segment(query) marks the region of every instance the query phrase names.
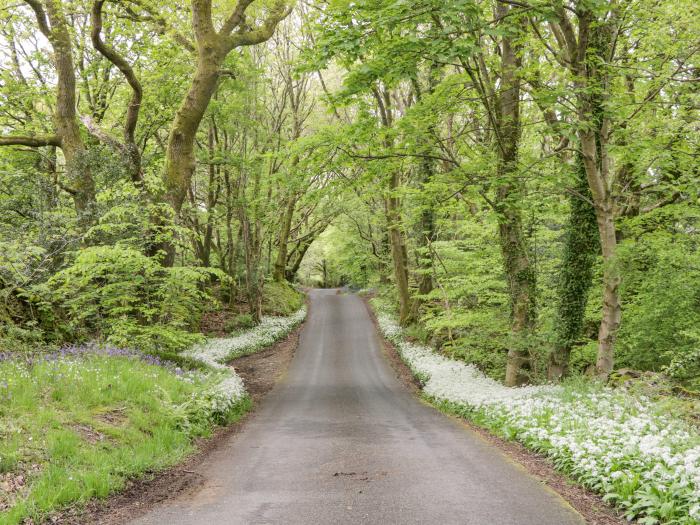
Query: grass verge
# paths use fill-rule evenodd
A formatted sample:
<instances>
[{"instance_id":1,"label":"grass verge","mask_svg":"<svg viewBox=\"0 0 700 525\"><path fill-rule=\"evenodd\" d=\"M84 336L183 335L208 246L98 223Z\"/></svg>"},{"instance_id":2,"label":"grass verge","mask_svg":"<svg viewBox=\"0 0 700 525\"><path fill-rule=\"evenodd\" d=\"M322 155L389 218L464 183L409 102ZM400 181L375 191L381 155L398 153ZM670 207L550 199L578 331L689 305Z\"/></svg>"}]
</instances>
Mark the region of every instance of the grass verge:
<instances>
[{"instance_id":1,"label":"grass verge","mask_svg":"<svg viewBox=\"0 0 700 525\"><path fill-rule=\"evenodd\" d=\"M81 355L52 355L35 358L10 358L0 361L0 503L0 524L7 525L46 520L53 512L72 504L83 503L92 498L103 498L121 489L129 478L160 470L176 463L193 450L193 438L208 436L216 424L228 423L241 417L249 408L250 402L244 393L228 403L222 403L218 388L223 382L221 373L185 372L172 366L164 366L155 359L146 361L137 355L113 355L87 352Z\"/></svg>"}]
</instances>

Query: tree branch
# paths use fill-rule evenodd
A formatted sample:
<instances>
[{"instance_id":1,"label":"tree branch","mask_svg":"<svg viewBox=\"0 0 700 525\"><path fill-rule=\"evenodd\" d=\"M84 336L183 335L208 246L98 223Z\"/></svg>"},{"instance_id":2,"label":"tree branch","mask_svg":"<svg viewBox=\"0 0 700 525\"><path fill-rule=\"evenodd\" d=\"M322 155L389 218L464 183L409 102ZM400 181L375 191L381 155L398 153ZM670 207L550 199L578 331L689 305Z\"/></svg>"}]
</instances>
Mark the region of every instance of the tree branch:
<instances>
[{"instance_id":1,"label":"tree branch","mask_svg":"<svg viewBox=\"0 0 700 525\"><path fill-rule=\"evenodd\" d=\"M278 0L272 9L268 17L261 26L257 28L228 35L223 35L226 46L229 50L238 47L255 45L266 41L271 38L278 24L291 13L293 6L287 7L284 0ZM240 0L244 2L248 0Z\"/></svg>"},{"instance_id":2,"label":"tree branch","mask_svg":"<svg viewBox=\"0 0 700 525\"><path fill-rule=\"evenodd\" d=\"M232 13L224 23L219 34L224 36L228 35L245 20L245 11L254 0L239 0Z\"/></svg>"},{"instance_id":3,"label":"tree branch","mask_svg":"<svg viewBox=\"0 0 700 525\"><path fill-rule=\"evenodd\" d=\"M0 146L8 146L17 145L33 147L54 146L59 147L61 146L61 142L57 135L51 135L49 136L0 136Z\"/></svg>"},{"instance_id":4,"label":"tree branch","mask_svg":"<svg viewBox=\"0 0 700 525\"><path fill-rule=\"evenodd\" d=\"M132 90L132 95L127 112L126 119L124 126L124 141L130 147L135 147L135 140L134 135L138 119L143 94L142 87L133 70L129 63L110 46L106 45L101 37L102 25L102 10L105 0L95 0L91 14L91 21L92 25L91 34L91 38L93 45L98 52L118 68L128 83Z\"/></svg>"},{"instance_id":5,"label":"tree branch","mask_svg":"<svg viewBox=\"0 0 700 525\"><path fill-rule=\"evenodd\" d=\"M43 6L40 1L36 0L24 0L32 9L35 13L38 25L41 32L48 38L50 38L51 31L49 27L46 13Z\"/></svg>"},{"instance_id":6,"label":"tree branch","mask_svg":"<svg viewBox=\"0 0 700 525\"><path fill-rule=\"evenodd\" d=\"M99 126L89 115L81 115L80 120L85 126L89 133L105 144L117 151L122 153L126 153L126 146L120 142L118 140L102 129Z\"/></svg>"},{"instance_id":7,"label":"tree branch","mask_svg":"<svg viewBox=\"0 0 700 525\"><path fill-rule=\"evenodd\" d=\"M159 34L164 35L170 32L176 41L191 53L195 53L195 46L187 37L170 26L170 25L163 16L146 3L141 0L128 0L128 1L144 10L155 23L157 25ZM142 18L131 9L126 7L128 14L133 18L140 19Z\"/></svg>"}]
</instances>

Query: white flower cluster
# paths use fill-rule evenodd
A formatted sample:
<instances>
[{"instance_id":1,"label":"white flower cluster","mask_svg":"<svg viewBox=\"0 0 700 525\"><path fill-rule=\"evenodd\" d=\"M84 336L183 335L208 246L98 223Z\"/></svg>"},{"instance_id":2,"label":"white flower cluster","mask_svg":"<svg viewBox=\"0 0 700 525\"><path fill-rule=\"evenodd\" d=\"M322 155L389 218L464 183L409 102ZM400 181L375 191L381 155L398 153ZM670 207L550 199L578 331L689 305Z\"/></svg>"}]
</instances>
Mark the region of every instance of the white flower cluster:
<instances>
[{"instance_id":1,"label":"white flower cluster","mask_svg":"<svg viewBox=\"0 0 700 525\"><path fill-rule=\"evenodd\" d=\"M292 315L287 317L264 317L259 325L234 337L226 338L215 338L184 353L184 355L200 361L214 369L224 371L222 380L198 396L199 406L203 406L210 416L218 420L222 419L247 395L243 381L236 373L233 367L226 366L225 362L236 357L253 353L278 341L288 334L305 319L307 309L303 307Z\"/></svg>"},{"instance_id":2,"label":"white flower cluster","mask_svg":"<svg viewBox=\"0 0 700 525\"><path fill-rule=\"evenodd\" d=\"M586 486L597 491L622 508L630 519L641 518L643 523L670 523L686 525L700 523L700 437L696 429L669 415L663 415L652 401L623 392L593 385L583 385L577 388L547 385L509 388L487 377L471 365L445 358L427 347L407 342L400 327L391 316L379 311L378 322L383 335L395 344L402 358L423 383L425 394L455 411L471 417L500 433L550 457L557 467L573 476Z\"/></svg>"},{"instance_id":3,"label":"white flower cluster","mask_svg":"<svg viewBox=\"0 0 700 525\"><path fill-rule=\"evenodd\" d=\"M246 396L246 392L243 381L232 369L230 374L213 387L206 391L203 397L206 401L207 408L211 415L216 418L223 418L227 414Z\"/></svg>"},{"instance_id":4,"label":"white flower cluster","mask_svg":"<svg viewBox=\"0 0 700 525\"><path fill-rule=\"evenodd\" d=\"M253 328L233 337L217 338L212 338L205 343L197 346L188 351L184 355L201 361L214 368L227 368L224 363L234 358L249 354L276 342L289 333L305 319L307 308L303 307L290 316L284 317L265 316L258 325Z\"/></svg>"}]
</instances>

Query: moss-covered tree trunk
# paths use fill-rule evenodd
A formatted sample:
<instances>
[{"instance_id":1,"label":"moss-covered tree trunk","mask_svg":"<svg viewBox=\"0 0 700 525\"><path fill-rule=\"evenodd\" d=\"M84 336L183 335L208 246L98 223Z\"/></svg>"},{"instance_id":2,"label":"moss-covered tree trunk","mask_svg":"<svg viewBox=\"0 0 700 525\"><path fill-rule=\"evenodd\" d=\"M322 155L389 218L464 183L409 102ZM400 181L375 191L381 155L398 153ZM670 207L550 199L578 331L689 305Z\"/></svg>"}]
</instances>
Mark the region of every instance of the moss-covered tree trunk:
<instances>
[{"instance_id":1,"label":"moss-covered tree trunk","mask_svg":"<svg viewBox=\"0 0 700 525\"><path fill-rule=\"evenodd\" d=\"M48 37L53 49L55 65L58 79L57 86L55 122L56 133L60 138L61 146L66 162L66 170L70 175L75 205L81 221L84 225L90 224L94 213L96 189L85 153L86 149L80 131L76 108L76 88L75 71L72 55L72 45L62 4L59 0L47 0L46 10L51 29Z\"/></svg>"},{"instance_id":2,"label":"moss-covered tree trunk","mask_svg":"<svg viewBox=\"0 0 700 525\"><path fill-rule=\"evenodd\" d=\"M27 4L32 8L40 31L48 40L52 48L52 57L56 73L56 104L53 112L54 128L54 135L42 137L26 137L16 136L0 137L0 146L9 145L19 145L32 147L55 146L60 148L64 156L67 178L67 184L60 183L61 187L71 194L81 228L86 229L93 223L96 205L96 192L95 185L86 155L86 149L81 134L76 105L76 83L71 36L69 32L63 5L60 0L26 0Z\"/></svg>"},{"instance_id":3,"label":"moss-covered tree trunk","mask_svg":"<svg viewBox=\"0 0 700 525\"><path fill-rule=\"evenodd\" d=\"M171 126L165 156L164 181L168 200L177 215L179 215L196 168L195 147L195 140L198 128L216 89L220 69L225 59L232 50L239 47L258 44L270 39L279 22L287 16L289 12L284 1L280 0L275 3L264 22L260 26L251 28L245 12L254 1L248 0L239 0L218 31L214 27L211 0L192 0L192 21L196 42L196 68L185 98L181 102ZM174 260L174 248L170 243L161 247L166 254L165 264L172 264Z\"/></svg>"},{"instance_id":4,"label":"moss-covered tree trunk","mask_svg":"<svg viewBox=\"0 0 700 525\"><path fill-rule=\"evenodd\" d=\"M497 161L496 209L499 223L498 230L511 307L511 342L508 349L505 382L509 387L527 382L530 359L526 344L536 319L536 273L530 257L528 242L524 234L520 207L524 194L523 182L518 176L518 153L521 135L520 114L520 84L519 71L522 66L517 43L517 37L510 28L501 39L501 80L496 99ZM497 6L497 14L502 21L506 20L515 8L499 2Z\"/></svg>"},{"instance_id":5,"label":"moss-covered tree trunk","mask_svg":"<svg viewBox=\"0 0 700 525\"><path fill-rule=\"evenodd\" d=\"M396 289L399 297L399 322L404 327L414 321L414 312L410 294L406 245L400 208L400 201L396 193L400 184L400 174L395 170L390 177L389 195L385 199L387 226L393 266Z\"/></svg>"},{"instance_id":6,"label":"moss-covered tree trunk","mask_svg":"<svg viewBox=\"0 0 700 525\"><path fill-rule=\"evenodd\" d=\"M165 175L165 183L168 199L176 213L179 214L186 197L196 165L195 152L195 137L202 119L216 88L219 76L219 69L227 53L213 42L204 42L200 44L196 70L187 94L180 106L173 121L169 135L166 152Z\"/></svg>"}]
</instances>

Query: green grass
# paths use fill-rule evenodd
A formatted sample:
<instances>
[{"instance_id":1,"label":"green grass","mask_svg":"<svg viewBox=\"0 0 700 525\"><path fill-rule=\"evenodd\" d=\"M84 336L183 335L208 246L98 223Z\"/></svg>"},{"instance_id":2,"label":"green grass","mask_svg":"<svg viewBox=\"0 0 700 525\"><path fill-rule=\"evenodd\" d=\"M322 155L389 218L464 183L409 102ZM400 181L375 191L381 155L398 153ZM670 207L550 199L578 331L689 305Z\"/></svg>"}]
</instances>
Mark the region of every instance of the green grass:
<instances>
[{"instance_id":1,"label":"green grass","mask_svg":"<svg viewBox=\"0 0 700 525\"><path fill-rule=\"evenodd\" d=\"M53 512L71 504L82 503L94 497L103 498L123 487L128 478L162 469L179 461L193 450L192 437L210 434L213 424L208 418L187 422L183 410L198 392L208 387L214 378L185 381L163 367L147 364L137 358L94 355L75 360L39 361L31 365L12 361L0 362L0 483L6 482L0 494L0 524L17 524L28 518L40 522ZM245 399L230 417L239 417L248 407L249 401ZM27 481L16 487L21 475Z\"/></svg>"}]
</instances>

